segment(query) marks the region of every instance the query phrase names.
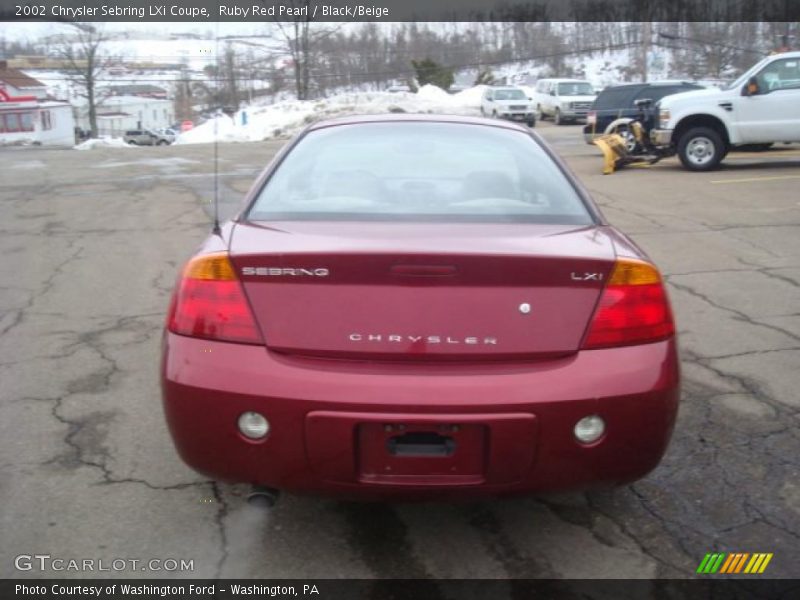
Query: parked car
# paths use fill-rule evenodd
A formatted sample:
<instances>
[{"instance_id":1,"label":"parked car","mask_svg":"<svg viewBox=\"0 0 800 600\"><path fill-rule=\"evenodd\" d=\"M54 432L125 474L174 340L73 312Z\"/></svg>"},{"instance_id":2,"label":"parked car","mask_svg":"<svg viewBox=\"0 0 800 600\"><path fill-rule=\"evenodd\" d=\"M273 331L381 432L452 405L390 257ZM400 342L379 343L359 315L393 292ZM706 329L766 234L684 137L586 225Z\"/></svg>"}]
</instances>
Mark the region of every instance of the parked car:
<instances>
[{"instance_id":1,"label":"parked car","mask_svg":"<svg viewBox=\"0 0 800 600\"><path fill-rule=\"evenodd\" d=\"M552 118L556 125L572 122L585 118L596 97L594 89L590 82L576 79L539 79L536 85L534 99L538 119Z\"/></svg>"},{"instance_id":2,"label":"parked car","mask_svg":"<svg viewBox=\"0 0 800 600\"><path fill-rule=\"evenodd\" d=\"M130 145L169 145L174 139L169 139L168 137L153 130L143 129L139 130L127 130L123 136L123 140Z\"/></svg>"},{"instance_id":3,"label":"parked car","mask_svg":"<svg viewBox=\"0 0 800 600\"><path fill-rule=\"evenodd\" d=\"M153 130L156 134L167 140L170 144L174 142L177 138L178 132L172 128L162 128Z\"/></svg>"},{"instance_id":4,"label":"parked car","mask_svg":"<svg viewBox=\"0 0 800 600\"><path fill-rule=\"evenodd\" d=\"M665 287L656 267L635 244L606 221L591 198L548 145L533 132L502 120L438 115L396 114L333 119L310 124L264 171L245 199L245 208L208 239L183 268L171 300L162 347L161 378L166 420L181 458L211 478L254 484L256 497L275 499L278 489L368 499L489 496L622 483L640 478L657 465L670 439L679 400L679 376L674 327Z\"/></svg>"},{"instance_id":5,"label":"parked car","mask_svg":"<svg viewBox=\"0 0 800 600\"><path fill-rule=\"evenodd\" d=\"M694 83L682 81L666 81L664 82L634 83L607 87L598 95L586 116L586 124L583 129L584 138L587 143L591 143L596 136L616 131L626 139L629 153L637 150L636 140L626 124L639 116L639 109L635 104L636 100L649 99L654 103L669 95L686 91L703 89L703 86Z\"/></svg>"},{"instance_id":6,"label":"parked car","mask_svg":"<svg viewBox=\"0 0 800 600\"><path fill-rule=\"evenodd\" d=\"M743 146L764 147L781 142L800 142L800 50L768 56L745 72L740 78L724 88L692 91L666 97L659 102L658 125L650 132L652 144L664 152L677 154L684 168L693 171L708 171L716 168L730 150Z\"/></svg>"},{"instance_id":7,"label":"parked car","mask_svg":"<svg viewBox=\"0 0 800 600\"><path fill-rule=\"evenodd\" d=\"M524 122L530 127L534 127L536 119L533 106L530 99L521 88L510 86L488 87L483 93L481 105L481 114L486 116Z\"/></svg>"}]
</instances>

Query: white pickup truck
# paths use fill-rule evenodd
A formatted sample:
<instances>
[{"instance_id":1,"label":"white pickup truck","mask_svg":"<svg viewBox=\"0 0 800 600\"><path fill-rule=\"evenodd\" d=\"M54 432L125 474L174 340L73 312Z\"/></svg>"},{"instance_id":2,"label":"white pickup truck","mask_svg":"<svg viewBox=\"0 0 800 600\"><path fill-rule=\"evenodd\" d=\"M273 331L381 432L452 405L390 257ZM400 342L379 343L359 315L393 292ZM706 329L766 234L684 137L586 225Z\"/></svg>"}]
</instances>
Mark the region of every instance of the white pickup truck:
<instances>
[{"instance_id":1,"label":"white pickup truck","mask_svg":"<svg viewBox=\"0 0 800 600\"><path fill-rule=\"evenodd\" d=\"M800 51L770 55L755 65L733 83L722 89L707 89L681 93L665 97L658 103L658 124L650 131L650 141L654 146L677 153L684 167L693 171L707 171L716 168L731 149L738 146L754 145L767 147L777 142L800 142Z\"/></svg>"}]
</instances>

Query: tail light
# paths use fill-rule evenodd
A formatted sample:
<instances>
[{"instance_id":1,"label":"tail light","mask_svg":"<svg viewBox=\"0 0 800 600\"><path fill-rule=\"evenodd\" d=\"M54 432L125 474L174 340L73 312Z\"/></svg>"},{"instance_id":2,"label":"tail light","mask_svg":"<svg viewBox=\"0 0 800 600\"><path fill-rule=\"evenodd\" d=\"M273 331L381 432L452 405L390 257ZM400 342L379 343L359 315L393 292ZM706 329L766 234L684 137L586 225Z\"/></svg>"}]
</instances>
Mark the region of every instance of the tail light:
<instances>
[{"instance_id":1,"label":"tail light","mask_svg":"<svg viewBox=\"0 0 800 600\"><path fill-rule=\"evenodd\" d=\"M185 267L173 296L168 316L167 327L170 332L193 337L252 344L262 344L263 342L244 292L226 253L214 253L196 257L190 260Z\"/></svg>"},{"instance_id":2,"label":"tail light","mask_svg":"<svg viewBox=\"0 0 800 600\"><path fill-rule=\"evenodd\" d=\"M658 271L653 265L637 260L623 259L617 261L612 274L600 298L583 345L584 349L640 344L654 342L668 338L674 334L674 324L668 299Z\"/></svg>"}]
</instances>

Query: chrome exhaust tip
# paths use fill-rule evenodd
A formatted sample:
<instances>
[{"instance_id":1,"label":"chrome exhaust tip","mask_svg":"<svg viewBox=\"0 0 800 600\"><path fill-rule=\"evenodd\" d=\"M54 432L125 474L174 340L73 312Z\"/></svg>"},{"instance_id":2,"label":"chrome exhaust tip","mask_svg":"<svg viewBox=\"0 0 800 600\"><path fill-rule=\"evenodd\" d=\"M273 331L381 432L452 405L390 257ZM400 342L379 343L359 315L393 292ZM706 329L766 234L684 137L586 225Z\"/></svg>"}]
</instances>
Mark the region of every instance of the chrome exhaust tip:
<instances>
[{"instance_id":1,"label":"chrome exhaust tip","mask_svg":"<svg viewBox=\"0 0 800 600\"><path fill-rule=\"evenodd\" d=\"M251 506L262 508L273 508L278 501L280 494L279 490L261 486L254 486L247 497L247 503Z\"/></svg>"}]
</instances>

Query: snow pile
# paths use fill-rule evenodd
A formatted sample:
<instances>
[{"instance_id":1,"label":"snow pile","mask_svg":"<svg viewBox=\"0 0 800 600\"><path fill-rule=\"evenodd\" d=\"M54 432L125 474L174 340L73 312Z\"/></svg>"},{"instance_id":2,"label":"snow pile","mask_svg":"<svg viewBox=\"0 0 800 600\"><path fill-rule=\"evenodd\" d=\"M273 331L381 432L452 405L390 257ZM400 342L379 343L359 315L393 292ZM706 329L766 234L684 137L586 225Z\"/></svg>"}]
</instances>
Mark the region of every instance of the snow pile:
<instances>
[{"instance_id":1,"label":"snow pile","mask_svg":"<svg viewBox=\"0 0 800 600\"><path fill-rule=\"evenodd\" d=\"M488 86L484 85L478 85L459 92L453 96L459 103L460 105L469 107L480 108L482 97L485 90Z\"/></svg>"},{"instance_id":2,"label":"snow pile","mask_svg":"<svg viewBox=\"0 0 800 600\"><path fill-rule=\"evenodd\" d=\"M242 109L231 117L219 116L179 135L176 144L188 144L222 142L243 142L282 138L293 135L307 125L317 120L341 116L364 114L383 114L392 112L477 115L484 86L479 86L451 95L434 86L425 85L417 93L361 92L346 93L315 101L301 101L289 100L270 105L252 106Z\"/></svg>"},{"instance_id":3,"label":"snow pile","mask_svg":"<svg viewBox=\"0 0 800 600\"><path fill-rule=\"evenodd\" d=\"M76 150L91 150L97 148L131 148L132 146L123 141L121 138L113 138L105 136L104 137L89 139L73 147Z\"/></svg>"}]
</instances>

